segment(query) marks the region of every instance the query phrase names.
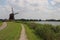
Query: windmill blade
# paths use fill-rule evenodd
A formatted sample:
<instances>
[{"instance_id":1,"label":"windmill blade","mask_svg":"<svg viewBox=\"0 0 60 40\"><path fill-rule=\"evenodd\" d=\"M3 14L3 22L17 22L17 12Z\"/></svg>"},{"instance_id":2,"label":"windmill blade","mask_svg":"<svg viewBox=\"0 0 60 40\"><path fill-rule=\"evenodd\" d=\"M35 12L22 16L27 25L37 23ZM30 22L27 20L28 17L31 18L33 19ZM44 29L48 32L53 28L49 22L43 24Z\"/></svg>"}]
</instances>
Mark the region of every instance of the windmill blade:
<instances>
[{"instance_id":1,"label":"windmill blade","mask_svg":"<svg viewBox=\"0 0 60 40\"><path fill-rule=\"evenodd\" d=\"M13 15L15 15L20 13L16 13Z\"/></svg>"}]
</instances>

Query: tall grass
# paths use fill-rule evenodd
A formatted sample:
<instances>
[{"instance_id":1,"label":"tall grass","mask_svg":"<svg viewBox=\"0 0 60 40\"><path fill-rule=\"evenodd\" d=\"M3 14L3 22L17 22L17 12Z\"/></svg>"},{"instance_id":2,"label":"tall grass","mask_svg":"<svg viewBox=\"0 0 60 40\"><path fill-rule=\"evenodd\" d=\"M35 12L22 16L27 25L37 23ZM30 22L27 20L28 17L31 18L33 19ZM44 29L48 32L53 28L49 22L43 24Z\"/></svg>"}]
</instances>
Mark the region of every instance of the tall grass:
<instances>
[{"instance_id":1,"label":"tall grass","mask_svg":"<svg viewBox=\"0 0 60 40\"><path fill-rule=\"evenodd\" d=\"M28 25L29 29L34 31L35 36L39 37L40 39L41 40L41 39L46 40L60 40L60 26L55 26L47 24L43 24L33 23L26 23L24 24ZM30 32L29 30L28 32ZM31 33L31 35L32 35L32 34ZM31 37L31 36L30 35L30 37ZM36 38L36 40L37 40L37 39Z\"/></svg>"},{"instance_id":2,"label":"tall grass","mask_svg":"<svg viewBox=\"0 0 60 40\"><path fill-rule=\"evenodd\" d=\"M1 31L0 32L0 40L18 40L20 35L21 27L20 23L10 22L8 22L8 26L4 29Z\"/></svg>"}]
</instances>

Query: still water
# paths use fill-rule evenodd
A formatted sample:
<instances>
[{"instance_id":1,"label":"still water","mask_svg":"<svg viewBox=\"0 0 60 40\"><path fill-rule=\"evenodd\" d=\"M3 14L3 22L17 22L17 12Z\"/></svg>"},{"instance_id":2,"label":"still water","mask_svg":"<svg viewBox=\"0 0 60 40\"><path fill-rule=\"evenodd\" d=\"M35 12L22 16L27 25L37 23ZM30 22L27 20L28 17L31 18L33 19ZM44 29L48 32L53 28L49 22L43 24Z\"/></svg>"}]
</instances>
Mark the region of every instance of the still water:
<instances>
[{"instance_id":1,"label":"still water","mask_svg":"<svg viewBox=\"0 0 60 40\"><path fill-rule=\"evenodd\" d=\"M56 25L54 26L60 25L60 22L56 22L50 21L39 21L41 22L37 22L35 23L47 24Z\"/></svg>"}]
</instances>

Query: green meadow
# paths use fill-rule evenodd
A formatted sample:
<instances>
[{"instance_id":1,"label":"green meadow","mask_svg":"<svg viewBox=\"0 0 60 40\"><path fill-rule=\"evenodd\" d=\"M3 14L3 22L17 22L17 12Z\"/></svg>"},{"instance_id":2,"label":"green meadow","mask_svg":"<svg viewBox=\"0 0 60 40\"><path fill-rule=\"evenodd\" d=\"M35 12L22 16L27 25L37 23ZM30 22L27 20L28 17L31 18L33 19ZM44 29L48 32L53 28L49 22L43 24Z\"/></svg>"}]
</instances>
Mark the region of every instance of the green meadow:
<instances>
[{"instance_id":1,"label":"green meadow","mask_svg":"<svg viewBox=\"0 0 60 40\"><path fill-rule=\"evenodd\" d=\"M0 31L0 40L19 40L21 32L21 28L22 30L21 25L22 24L23 24L25 28L25 30L28 40L60 40L60 26L55 26L48 24L42 24L31 22L21 22L17 21L19 22L7 22L8 26L7 24L7 27ZM2 23L3 22L0 23L1 25Z\"/></svg>"},{"instance_id":2,"label":"green meadow","mask_svg":"<svg viewBox=\"0 0 60 40\"><path fill-rule=\"evenodd\" d=\"M21 27L20 23L12 22L7 22L8 26L4 29L1 31L0 32L0 40L18 40L20 36Z\"/></svg>"},{"instance_id":3,"label":"green meadow","mask_svg":"<svg viewBox=\"0 0 60 40\"><path fill-rule=\"evenodd\" d=\"M2 23L0 20L0 25L1 27Z\"/></svg>"}]
</instances>

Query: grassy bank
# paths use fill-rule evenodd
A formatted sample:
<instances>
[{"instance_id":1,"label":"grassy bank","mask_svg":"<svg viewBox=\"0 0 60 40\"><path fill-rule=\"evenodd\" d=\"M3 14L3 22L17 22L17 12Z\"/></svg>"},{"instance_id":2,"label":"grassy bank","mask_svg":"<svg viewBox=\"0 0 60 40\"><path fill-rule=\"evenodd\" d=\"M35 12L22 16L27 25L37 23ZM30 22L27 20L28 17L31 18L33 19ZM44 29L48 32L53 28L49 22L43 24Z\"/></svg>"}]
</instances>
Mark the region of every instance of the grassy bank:
<instances>
[{"instance_id":1,"label":"grassy bank","mask_svg":"<svg viewBox=\"0 0 60 40\"><path fill-rule=\"evenodd\" d=\"M26 33L28 40L40 40L40 38L39 38L34 34L34 30L30 29L27 25L25 25Z\"/></svg>"},{"instance_id":2,"label":"grassy bank","mask_svg":"<svg viewBox=\"0 0 60 40\"><path fill-rule=\"evenodd\" d=\"M10 22L8 22L8 25L4 30L0 31L0 40L18 40L20 35L21 28L20 25L21 27L20 23Z\"/></svg>"},{"instance_id":3,"label":"grassy bank","mask_svg":"<svg viewBox=\"0 0 60 40\"><path fill-rule=\"evenodd\" d=\"M27 30L26 28L27 34L30 40L38 40L39 37L40 39L41 40L60 40L60 26L55 26L47 24L43 24L33 23L28 22L30 23L23 23L27 25ZM32 35L33 35L33 36L32 37ZM38 37L38 38L37 39L37 37Z\"/></svg>"}]
</instances>

